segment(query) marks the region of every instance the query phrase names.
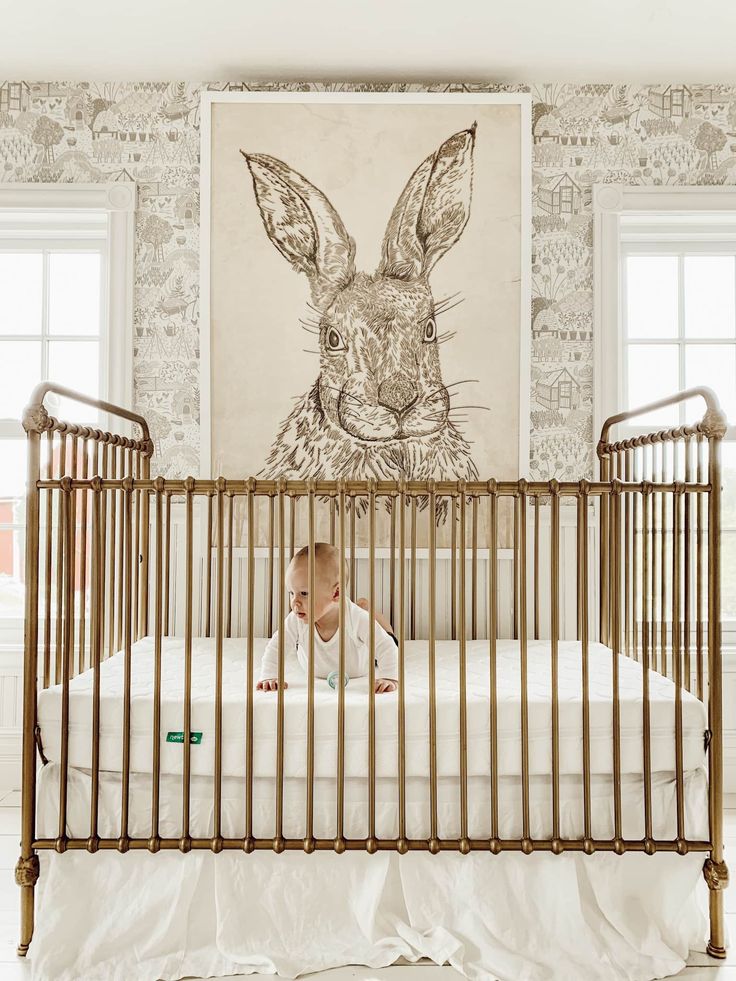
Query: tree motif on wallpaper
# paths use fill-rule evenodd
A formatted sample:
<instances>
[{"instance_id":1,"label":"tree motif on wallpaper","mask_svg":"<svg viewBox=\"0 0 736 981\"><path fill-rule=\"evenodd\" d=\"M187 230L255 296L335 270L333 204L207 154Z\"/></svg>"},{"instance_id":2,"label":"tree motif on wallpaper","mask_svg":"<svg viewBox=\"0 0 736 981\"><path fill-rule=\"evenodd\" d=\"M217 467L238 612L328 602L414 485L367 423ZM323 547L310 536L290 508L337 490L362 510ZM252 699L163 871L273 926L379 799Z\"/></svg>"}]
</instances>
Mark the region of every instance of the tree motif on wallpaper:
<instances>
[{"instance_id":1,"label":"tree motif on wallpaper","mask_svg":"<svg viewBox=\"0 0 736 981\"><path fill-rule=\"evenodd\" d=\"M273 157L241 151L249 168L263 224L270 241L297 272L305 273L310 284L313 317L303 325L314 334L319 347L320 371L317 379L277 430L263 473L294 479L314 477L397 478L424 479L451 475L472 480L478 476L469 445L463 435L441 370L439 345L451 335L438 334L437 320L454 302L454 296L435 303L428 277L435 264L459 239L470 215L476 126L452 135L412 173L390 217L383 241L381 262L373 275L355 271L355 244L328 198L297 171Z\"/></svg>"}]
</instances>

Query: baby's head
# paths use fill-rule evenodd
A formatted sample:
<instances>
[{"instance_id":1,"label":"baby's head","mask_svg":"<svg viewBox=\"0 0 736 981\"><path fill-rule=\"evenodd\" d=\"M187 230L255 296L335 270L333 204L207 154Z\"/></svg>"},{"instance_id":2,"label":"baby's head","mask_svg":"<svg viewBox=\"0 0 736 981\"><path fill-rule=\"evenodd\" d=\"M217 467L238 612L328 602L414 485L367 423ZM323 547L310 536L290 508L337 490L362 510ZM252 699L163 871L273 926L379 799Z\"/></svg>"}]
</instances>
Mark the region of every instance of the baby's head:
<instances>
[{"instance_id":1,"label":"baby's head","mask_svg":"<svg viewBox=\"0 0 736 981\"><path fill-rule=\"evenodd\" d=\"M317 542L314 546L315 579L314 584L314 620L319 621L333 604L338 602L340 593L339 587L340 571L339 573L340 552L335 546L322 542ZM291 609L302 621L307 621L309 612L309 547L305 546L296 552L287 570L286 581ZM347 582L347 569L344 580Z\"/></svg>"}]
</instances>

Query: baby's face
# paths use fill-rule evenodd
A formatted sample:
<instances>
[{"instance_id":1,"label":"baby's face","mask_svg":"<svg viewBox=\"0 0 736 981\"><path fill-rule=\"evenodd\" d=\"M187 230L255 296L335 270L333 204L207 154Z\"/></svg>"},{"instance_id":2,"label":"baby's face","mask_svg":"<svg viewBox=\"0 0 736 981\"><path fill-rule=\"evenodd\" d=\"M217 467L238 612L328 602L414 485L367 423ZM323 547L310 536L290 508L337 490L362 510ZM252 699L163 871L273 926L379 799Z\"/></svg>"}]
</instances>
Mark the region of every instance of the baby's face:
<instances>
[{"instance_id":1,"label":"baby's face","mask_svg":"<svg viewBox=\"0 0 736 981\"><path fill-rule=\"evenodd\" d=\"M289 592L289 598L290 608L300 620L307 621L309 613L309 584L308 561L304 559L293 560L287 571L286 578L286 585ZM328 577L323 574L322 570L315 568L314 609L314 621L320 620L339 597L339 591L336 583L331 583Z\"/></svg>"}]
</instances>

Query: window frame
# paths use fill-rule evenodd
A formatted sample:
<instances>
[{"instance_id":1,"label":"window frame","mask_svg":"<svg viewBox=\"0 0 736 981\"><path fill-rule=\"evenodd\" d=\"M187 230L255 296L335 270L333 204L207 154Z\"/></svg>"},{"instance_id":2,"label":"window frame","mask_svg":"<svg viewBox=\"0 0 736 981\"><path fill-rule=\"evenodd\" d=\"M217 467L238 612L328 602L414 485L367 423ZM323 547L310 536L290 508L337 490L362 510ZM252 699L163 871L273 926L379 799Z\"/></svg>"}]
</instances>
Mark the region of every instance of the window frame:
<instances>
[{"instance_id":1,"label":"window frame","mask_svg":"<svg viewBox=\"0 0 736 981\"><path fill-rule=\"evenodd\" d=\"M0 224L14 225L7 237L0 236L0 251L12 244L33 251L48 248L64 251L69 244L76 250L86 238L99 244L102 222L98 222L95 234L89 218L104 215L106 229L103 251L106 266L101 290L100 377L100 397L119 405L132 405L133 387L133 332L135 229L137 186L134 182L76 184L0 183ZM23 618L0 616L0 649L17 649L22 645ZM22 427L10 420L0 420L0 438L24 438ZM18 530L17 523L3 523L3 530ZM103 416L102 426L108 424Z\"/></svg>"},{"instance_id":2,"label":"window frame","mask_svg":"<svg viewBox=\"0 0 736 981\"><path fill-rule=\"evenodd\" d=\"M707 187L635 186L616 184L593 184L594 278L594 436L597 441L604 420L617 412L624 405L623 358L623 311L624 256L637 252L637 244L652 255L658 248L652 243L657 238L664 253L687 244L687 251L719 252L719 243L728 243L723 251L736 252L736 186ZM722 618L723 643L729 646L736 645L736 618ZM616 433L621 439L651 431L652 426L618 426ZM730 442L736 441L736 419L730 421L725 439ZM683 344L685 340L678 335L671 343ZM702 417L703 407L698 406L698 418ZM694 408L688 407L691 420Z\"/></svg>"}]
</instances>

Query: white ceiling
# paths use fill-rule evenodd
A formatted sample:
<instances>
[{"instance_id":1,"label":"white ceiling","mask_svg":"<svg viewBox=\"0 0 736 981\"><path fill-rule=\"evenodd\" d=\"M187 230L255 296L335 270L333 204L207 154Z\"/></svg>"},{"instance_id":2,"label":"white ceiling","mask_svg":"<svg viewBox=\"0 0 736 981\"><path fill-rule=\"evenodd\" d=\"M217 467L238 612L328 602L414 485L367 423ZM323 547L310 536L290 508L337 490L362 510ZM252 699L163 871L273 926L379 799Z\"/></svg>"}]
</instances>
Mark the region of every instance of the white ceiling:
<instances>
[{"instance_id":1,"label":"white ceiling","mask_svg":"<svg viewBox=\"0 0 736 981\"><path fill-rule=\"evenodd\" d=\"M34 80L375 80L412 81L449 80L525 82L557 81L684 82L736 82L736 2L730 0L400 0L85 0L1 0L0 69L3 78Z\"/></svg>"}]
</instances>

